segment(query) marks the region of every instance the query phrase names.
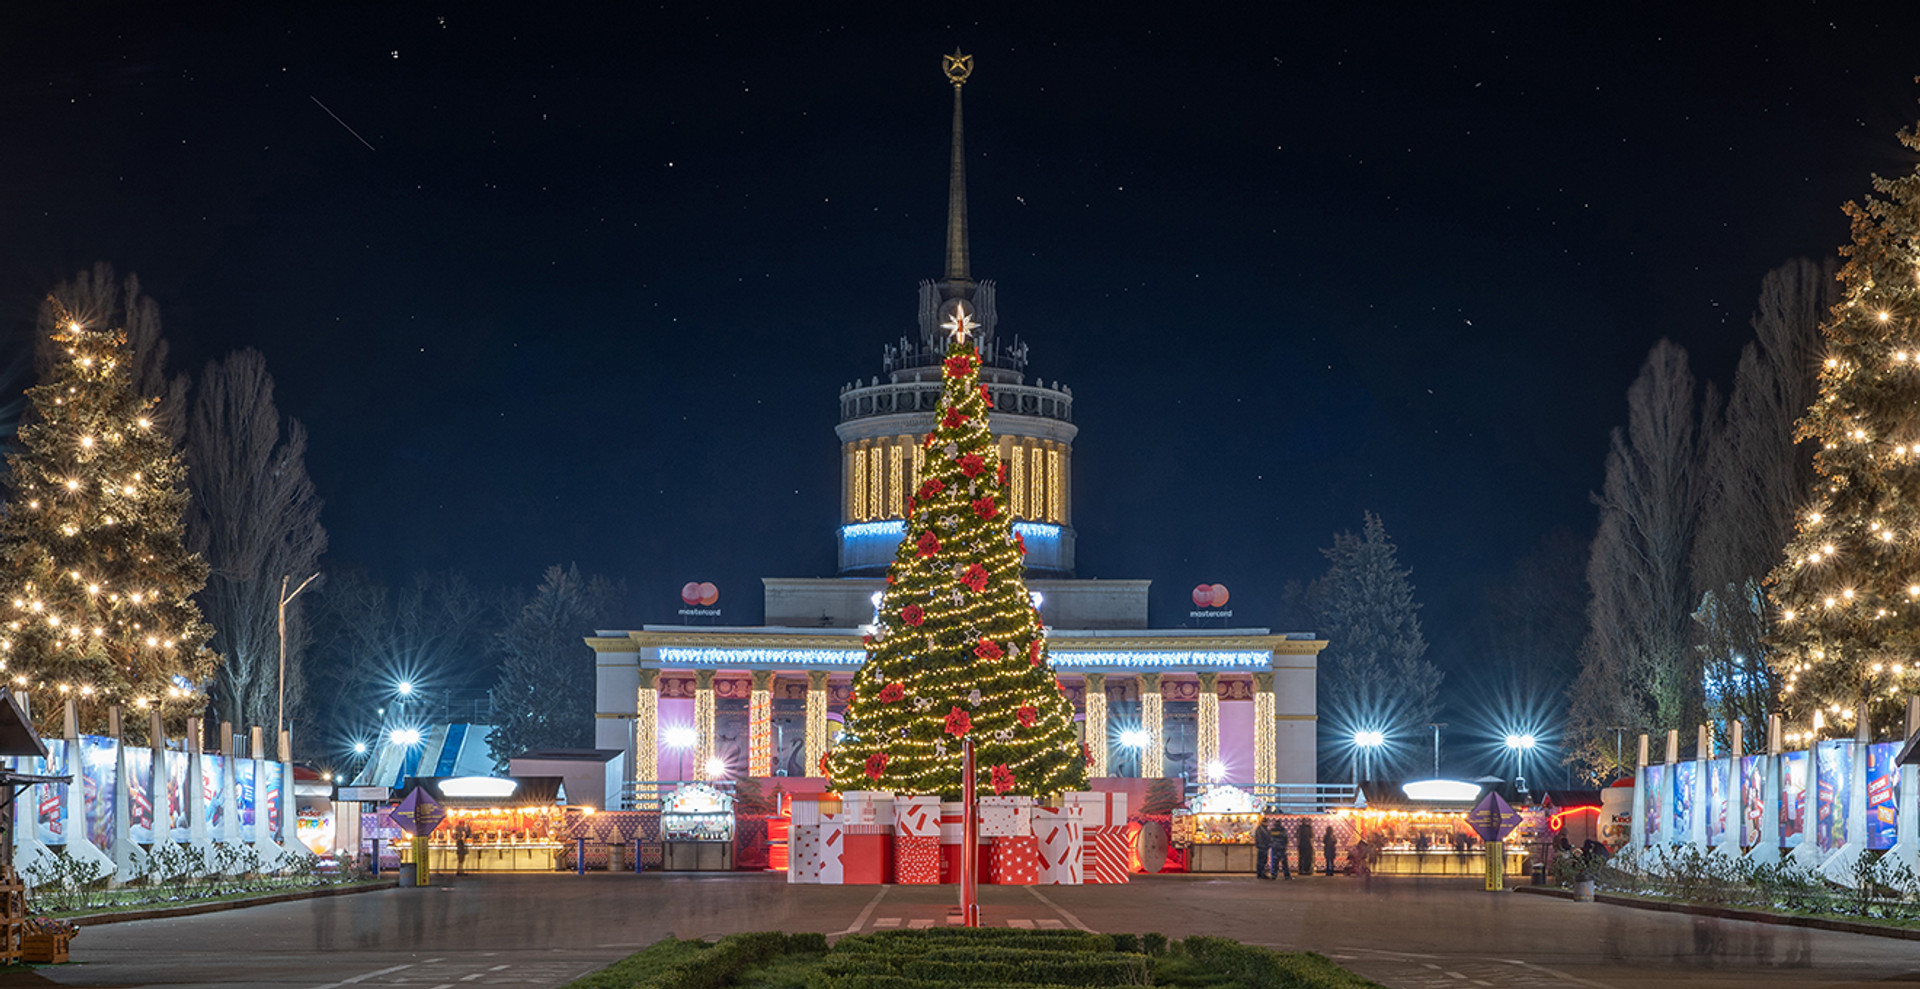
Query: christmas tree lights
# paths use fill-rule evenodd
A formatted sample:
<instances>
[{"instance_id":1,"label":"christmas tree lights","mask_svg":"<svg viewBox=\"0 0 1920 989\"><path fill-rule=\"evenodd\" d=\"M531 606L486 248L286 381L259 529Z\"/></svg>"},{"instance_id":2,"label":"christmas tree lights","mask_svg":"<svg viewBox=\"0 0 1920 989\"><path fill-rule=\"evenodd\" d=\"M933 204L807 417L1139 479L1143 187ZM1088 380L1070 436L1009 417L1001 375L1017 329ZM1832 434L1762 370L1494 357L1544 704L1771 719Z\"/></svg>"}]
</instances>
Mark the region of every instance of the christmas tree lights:
<instances>
[{"instance_id":1,"label":"christmas tree lights","mask_svg":"<svg viewBox=\"0 0 1920 989\"><path fill-rule=\"evenodd\" d=\"M921 441L925 453L918 486L906 503L907 528L889 572L875 627L866 640L867 661L855 675L843 736L825 760L834 789L960 796L962 739L974 741L981 794L1021 794L1044 798L1085 787L1086 762L1075 732L1072 707L1048 661L1042 624L1023 581L1025 544L1013 531L1006 472L988 427L989 400L978 379L980 357L966 336L975 327L963 305L945 325L955 336L943 366L943 388L933 430Z\"/></svg>"},{"instance_id":2,"label":"christmas tree lights","mask_svg":"<svg viewBox=\"0 0 1920 989\"><path fill-rule=\"evenodd\" d=\"M1898 731L1904 696L1920 689L1920 508L1920 170L1895 179L1874 177L1875 195L1847 205L1853 243L1842 248L1844 298L1821 327L1828 347L1819 375L1819 397L1798 424L1796 440L1816 442L1817 484L1783 560L1768 578L1778 618L1771 640L1773 666L1783 679L1781 706L1799 738L1812 739L1831 732L1853 735L1863 719L1879 734ZM1906 129L1898 137L1909 149L1920 152L1920 134Z\"/></svg>"},{"instance_id":3,"label":"christmas tree lights","mask_svg":"<svg viewBox=\"0 0 1920 989\"><path fill-rule=\"evenodd\" d=\"M9 456L8 507L0 523L0 660L9 684L55 701L34 707L42 726L58 725L60 697L80 698L84 730L97 730L105 721L105 706L115 704L185 716L205 704L200 692L219 660L203 646L212 633L191 597L205 584L207 565L183 547L184 470L168 436L154 424L158 400L138 395L130 379L131 355L122 330L88 328L56 307L53 360L39 383L26 391L30 409L19 431L20 452Z\"/></svg>"}]
</instances>

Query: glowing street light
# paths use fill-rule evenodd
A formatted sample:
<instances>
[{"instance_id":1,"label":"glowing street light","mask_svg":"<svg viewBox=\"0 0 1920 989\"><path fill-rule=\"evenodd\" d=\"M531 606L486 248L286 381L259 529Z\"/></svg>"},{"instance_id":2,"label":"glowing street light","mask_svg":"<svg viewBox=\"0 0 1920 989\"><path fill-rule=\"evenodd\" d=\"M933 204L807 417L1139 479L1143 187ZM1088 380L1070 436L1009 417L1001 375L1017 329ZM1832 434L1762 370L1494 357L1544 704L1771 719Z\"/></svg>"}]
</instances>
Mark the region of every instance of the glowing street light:
<instances>
[{"instance_id":1,"label":"glowing street light","mask_svg":"<svg viewBox=\"0 0 1920 989\"><path fill-rule=\"evenodd\" d=\"M662 733L662 740L668 747L679 749L690 748L694 746L697 740L697 733L695 729L689 726L673 726L665 729Z\"/></svg>"},{"instance_id":2,"label":"glowing street light","mask_svg":"<svg viewBox=\"0 0 1920 989\"><path fill-rule=\"evenodd\" d=\"M1386 739L1384 733L1378 730L1363 729L1355 731L1353 735L1353 743L1358 750L1354 762L1354 784L1357 789L1361 779L1361 762L1364 758L1369 762L1368 771L1369 777L1371 772L1370 764L1372 751L1385 745Z\"/></svg>"},{"instance_id":3,"label":"glowing street light","mask_svg":"<svg viewBox=\"0 0 1920 989\"><path fill-rule=\"evenodd\" d=\"M352 747L353 752L358 755L364 755L367 751L367 744L363 741L356 741Z\"/></svg>"},{"instance_id":4,"label":"glowing street light","mask_svg":"<svg viewBox=\"0 0 1920 989\"><path fill-rule=\"evenodd\" d=\"M1226 768L1222 762L1217 759L1208 763L1205 769L1206 774L1209 780L1213 782L1218 782L1225 778L1226 772Z\"/></svg>"},{"instance_id":5,"label":"glowing street light","mask_svg":"<svg viewBox=\"0 0 1920 989\"><path fill-rule=\"evenodd\" d=\"M403 697L410 696L414 690L414 686L412 682L408 680L401 680L396 685L396 690L399 695Z\"/></svg>"},{"instance_id":6,"label":"glowing street light","mask_svg":"<svg viewBox=\"0 0 1920 989\"><path fill-rule=\"evenodd\" d=\"M705 769L709 779L723 779L727 774L727 764L724 758L717 756L708 758Z\"/></svg>"},{"instance_id":7,"label":"glowing street light","mask_svg":"<svg viewBox=\"0 0 1920 989\"><path fill-rule=\"evenodd\" d=\"M421 732L414 728L394 728L389 735L389 740L394 744L409 747L420 743L422 738Z\"/></svg>"},{"instance_id":8,"label":"glowing street light","mask_svg":"<svg viewBox=\"0 0 1920 989\"><path fill-rule=\"evenodd\" d=\"M1527 793L1528 789L1523 773L1523 762L1526 754L1536 746L1537 742L1535 736L1529 733L1508 734L1505 739L1505 746L1514 753L1515 771L1514 783L1518 793Z\"/></svg>"},{"instance_id":9,"label":"glowing street light","mask_svg":"<svg viewBox=\"0 0 1920 989\"><path fill-rule=\"evenodd\" d=\"M1151 742L1151 734L1141 729L1128 729L1122 731L1119 736L1121 744L1126 747L1136 749L1143 749L1149 746Z\"/></svg>"}]
</instances>

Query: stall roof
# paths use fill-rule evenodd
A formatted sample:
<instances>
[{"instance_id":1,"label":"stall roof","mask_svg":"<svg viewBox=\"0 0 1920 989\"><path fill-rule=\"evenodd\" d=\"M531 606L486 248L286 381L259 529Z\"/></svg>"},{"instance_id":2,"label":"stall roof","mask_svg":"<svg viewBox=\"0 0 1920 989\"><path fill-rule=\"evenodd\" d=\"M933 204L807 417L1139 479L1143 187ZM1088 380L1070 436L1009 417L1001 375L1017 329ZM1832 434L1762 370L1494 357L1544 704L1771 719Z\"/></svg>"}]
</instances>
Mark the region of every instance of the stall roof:
<instances>
[{"instance_id":1,"label":"stall roof","mask_svg":"<svg viewBox=\"0 0 1920 989\"><path fill-rule=\"evenodd\" d=\"M624 755L625 749L569 748L556 748L529 751L512 757L518 759L555 761L610 762Z\"/></svg>"},{"instance_id":2,"label":"stall roof","mask_svg":"<svg viewBox=\"0 0 1920 989\"><path fill-rule=\"evenodd\" d=\"M561 805L566 803L564 778L556 776L527 776L521 777L418 777L409 779L403 790L417 784L425 788L430 795L444 806L455 808L500 808ZM474 786L463 786L458 782L448 788L449 781L472 781L485 780L514 784L511 791L498 796L477 792Z\"/></svg>"},{"instance_id":3,"label":"stall roof","mask_svg":"<svg viewBox=\"0 0 1920 989\"><path fill-rule=\"evenodd\" d=\"M10 690L0 687L0 699L5 700L0 705L0 756L33 756L44 757L48 754L45 746L25 710Z\"/></svg>"}]
</instances>

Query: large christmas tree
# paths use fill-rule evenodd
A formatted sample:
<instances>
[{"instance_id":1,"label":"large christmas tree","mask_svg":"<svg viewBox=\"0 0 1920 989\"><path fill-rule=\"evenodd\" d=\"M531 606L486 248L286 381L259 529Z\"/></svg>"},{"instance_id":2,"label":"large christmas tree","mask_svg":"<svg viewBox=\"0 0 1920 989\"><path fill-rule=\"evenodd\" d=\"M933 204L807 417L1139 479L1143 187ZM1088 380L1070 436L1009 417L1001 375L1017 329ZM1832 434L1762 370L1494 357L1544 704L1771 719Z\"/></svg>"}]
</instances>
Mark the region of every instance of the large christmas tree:
<instances>
[{"instance_id":1,"label":"large christmas tree","mask_svg":"<svg viewBox=\"0 0 1920 989\"><path fill-rule=\"evenodd\" d=\"M18 436L20 450L9 457L6 512L0 520L0 605L7 617L0 643L7 679L15 689L29 691L38 723L57 727L65 697L78 700L84 732L103 728L108 705L120 705L133 714L158 706L174 725L204 705L200 691L219 659L204 647L212 632L191 597L204 586L208 567L183 547L184 469L170 439L158 425L158 399L140 396L131 382L132 356L123 330L85 326L55 305L56 321L41 382L26 392L29 406ZM131 717L129 728L143 727L145 717Z\"/></svg>"},{"instance_id":2,"label":"large christmas tree","mask_svg":"<svg viewBox=\"0 0 1920 989\"><path fill-rule=\"evenodd\" d=\"M1903 696L1920 690L1920 170L1897 178L1874 177L1875 195L1845 206L1853 229L1840 276L1845 294L1822 327L1826 342L1817 398L1799 424L1795 438L1815 441L1818 479L1783 561L1769 578L1780 618L1772 638L1774 665L1785 683L1781 700L1794 735L1852 735L1863 716L1877 735L1898 731ZM1898 136L1908 148L1920 152L1920 134L1908 129Z\"/></svg>"},{"instance_id":3,"label":"large christmas tree","mask_svg":"<svg viewBox=\"0 0 1920 989\"><path fill-rule=\"evenodd\" d=\"M868 660L855 677L843 737L827 757L829 777L837 790L884 790L958 798L961 790L962 740L973 739L981 793L1051 796L1086 786L1085 751L1077 741L1071 705L1049 664L1041 621L1023 581L1025 544L1012 529L1005 473L988 426L989 398L979 379L980 357L966 336L973 326L963 306L946 325L956 335L944 363L943 390L926 450L919 488L909 501L906 533L889 572L876 628L867 640Z\"/></svg>"}]
</instances>

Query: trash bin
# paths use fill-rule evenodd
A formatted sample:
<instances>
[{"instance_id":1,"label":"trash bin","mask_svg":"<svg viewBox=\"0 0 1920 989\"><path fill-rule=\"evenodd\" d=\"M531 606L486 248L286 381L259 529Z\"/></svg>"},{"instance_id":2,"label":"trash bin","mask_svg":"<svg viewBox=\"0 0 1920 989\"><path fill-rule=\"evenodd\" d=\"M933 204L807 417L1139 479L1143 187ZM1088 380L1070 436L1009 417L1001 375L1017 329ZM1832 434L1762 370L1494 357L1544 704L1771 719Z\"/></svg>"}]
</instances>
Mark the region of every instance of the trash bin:
<instances>
[{"instance_id":1,"label":"trash bin","mask_svg":"<svg viewBox=\"0 0 1920 989\"><path fill-rule=\"evenodd\" d=\"M1546 883L1546 868L1545 864L1536 862L1531 865L1530 874L1530 884L1536 886L1544 886Z\"/></svg>"}]
</instances>

